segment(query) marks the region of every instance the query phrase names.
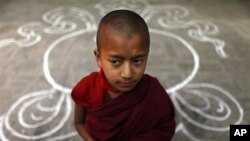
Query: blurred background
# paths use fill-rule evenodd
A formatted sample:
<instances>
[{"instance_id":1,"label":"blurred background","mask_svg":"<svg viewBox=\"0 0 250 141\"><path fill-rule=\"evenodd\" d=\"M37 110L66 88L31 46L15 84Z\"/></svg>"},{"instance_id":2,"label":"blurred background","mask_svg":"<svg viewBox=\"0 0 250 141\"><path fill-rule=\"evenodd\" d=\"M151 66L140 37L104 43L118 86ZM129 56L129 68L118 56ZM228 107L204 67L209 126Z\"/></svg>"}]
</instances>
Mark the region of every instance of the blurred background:
<instances>
[{"instance_id":1,"label":"blurred background","mask_svg":"<svg viewBox=\"0 0 250 141\"><path fill-rule=\"evenodd\" d=\"M233 124L250 124L250 106L250 79L249 75L250 63L250 0L211 0L207 1L197 0L114 0L10 0L0 0L0 141L27 141L31 140L46 141L72 141L81 140L73 125L73 103L70 97L71 88L84 76L98 69L93 56L93 50L96 46L95 42L96 30L99 21L107 12L117 9L127 9L135 11L143 17L147 23L150 30L151 39L149 59L146 72L157 77L171 97L175 105L177 126L173 141L229 141L229 126Z\"/></svg>"}]
</instances>

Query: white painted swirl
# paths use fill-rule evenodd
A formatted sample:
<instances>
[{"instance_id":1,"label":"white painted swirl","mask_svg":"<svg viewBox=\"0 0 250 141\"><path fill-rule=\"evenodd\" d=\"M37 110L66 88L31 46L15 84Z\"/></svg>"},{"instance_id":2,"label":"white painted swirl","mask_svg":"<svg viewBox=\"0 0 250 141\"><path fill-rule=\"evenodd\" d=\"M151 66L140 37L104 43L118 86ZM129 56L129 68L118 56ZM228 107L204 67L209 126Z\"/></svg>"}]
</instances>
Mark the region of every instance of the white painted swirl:
<instances>
[{"instance_id":1,"label":"white painted swirl","mask_svg":"<svg viewBox=\"0 0 250 141\"><path fill-rule=\"evenodd\" d=\"M206 130L223 132L229 130L229 124L238 124L242 122L243 117L244 113L242 108L237 100L228 92L222 88L217 86L213 84L205 83L200 83L198 84L191 84L187 85L184 89L178 92L173 93L172 98L175 106L179 113L187 120L194 125L198 127ZM234 113L234 115L238 115L237 118L231 114ZM202 122L198 120L199 117L199 120L202 116ZM195 103L199 101L199 104ZM184 108L181 107L186 107Z\"/></svg>"},{"instance_id":2,"label":"white painted swirl","mask_svg":"<svg viewBox=\"0 0 250 141\"><path fill-rule=\"evenodd\" d=\"M26 122L24 118L25 117L27 118L27 114L26 116L25 113L31 113L29 115L36 115L31 111L27 109L32 108L36 108L35 113L44 113L43 116L44 116L47 111L48 110L44 111L40 108L41 111L34 106L35 104L47 99L49 97L47 96L56 95L60 94L55 90L54 89L48 90L40 91L28 94L22 97L15 103L11 107L4 117L2 117L1 122L1 129L0 134L1 138L7 140L7 139L4 135L3 127L13 135L18 138L28 140L36 140L45 138L50 136L57 132L61 129L69 118L70 115L72 110L71 101L68 94L62 93L59 95L59 99L56 104L49 108L54 110L50 112L47 117L46 117L41 117L38 122L38 120L34 120L32 125L32 121ZM23 133L22 131L26 131L30 130L31 131L35 129L36 130L45 126L47 126L53 122L54 121L55 123L55 119L58 123L54 128L48 129L44 132L36 135ZM22 126L20 127L23 127L18 129L14 128L17 126L12 126L12 122L11 119L14 119L18 119L19 126L16 127ZM59 113L63 113L63 116L59 116ZM15 116L17 112L18 117L15 117ZM33 118L29 118L30 121ZM53 101L55 101L54 98Z\"/></svg>"},{"instance_id":3,"label":"white painted swirl","mask_svg":"<svg viewBox=\"0 0 250 141\"><path fill-rule=\"evenodd\" d=\"M224 50L225 44L223 40L215 38L210 36L218 34L219 30L217 26L211 22L204 21L200 20L193 20L189 21L181 20L185 18L189 15L189 12L185 7L176 5L168 5L166 6L153 6L149 7L143 11L142 15L144 16L146 21L148 21L157 15L161 16L157 19L160 26L165 28L168 29L181 29L190 28L188 31L188 35L192 38L199 41L212 43L215 48L216 52L220 57L224 58L228 57Z\"/></svg>"}]
</instances>

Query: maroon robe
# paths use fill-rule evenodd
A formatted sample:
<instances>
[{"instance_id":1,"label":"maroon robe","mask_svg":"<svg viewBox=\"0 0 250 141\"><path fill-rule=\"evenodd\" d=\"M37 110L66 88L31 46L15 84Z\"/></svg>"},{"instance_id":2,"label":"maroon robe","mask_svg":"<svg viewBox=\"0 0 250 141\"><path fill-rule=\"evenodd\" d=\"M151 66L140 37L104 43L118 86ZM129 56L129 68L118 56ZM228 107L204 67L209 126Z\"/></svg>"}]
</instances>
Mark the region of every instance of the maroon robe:
<instances>
[{"instance_id":1,"label":"maroon robe","mask_svg":"<svg viewBox=\"0 0 250 141\"><path fill-rule=\"evenodd\" d=\"M100 72L94 72L89 75L85 77L81 80L77 84L73 89L71 93L72 98L76 104L80 105L86 108L101 105L107 101L106 96L104 95L107 89L108 90L114 92L119 92L118 90L108 83L108 82L105 77L102 69L101 68Z\"/></svg>"},{"instance_id":2,"label":"maroon robe","mask_svg":"<svg viewBox=\"0 0 250 141\"><path fill-rule=\"evenodd\" d=\"M120 96L112 100L106 101L104 95L105 91L101 90L102 94L95 94L101 91L96 89L106 89L102 86L98 87L93 87L101 84L95 79L99 77L97 73L94 77L92 73L93 80L96 82L90 82L91 85L85 85L89 88L84 92L89 91L88 97L90 100L92 94L101 96L103 100L101 100L94 105L92 105L88 102L78 102L84 99L80 96L84 94L82 93L76 94L76 88L73 89L72 93L72 97L74 101L78 104L86 107L87 111L86 119L85 124L88 131L97 141L169 141L173 136L175 132L175 114L173 105L168 95L165 90L160 84L157 79L152 77L148 75L144 75L141 80L134 89L129 92L124 93ZM98 99L97 97L92 99Z\"/></svg>"}]
</instances>

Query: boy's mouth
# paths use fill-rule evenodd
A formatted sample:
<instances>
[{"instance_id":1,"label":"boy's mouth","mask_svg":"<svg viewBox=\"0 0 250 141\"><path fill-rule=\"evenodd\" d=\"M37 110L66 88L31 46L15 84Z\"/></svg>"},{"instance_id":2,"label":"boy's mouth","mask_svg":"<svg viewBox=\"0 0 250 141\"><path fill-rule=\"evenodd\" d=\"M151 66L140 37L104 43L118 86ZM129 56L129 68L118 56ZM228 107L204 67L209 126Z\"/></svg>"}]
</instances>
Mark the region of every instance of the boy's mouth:
<instances>
[{"instance_id":1,"label":"boy's mouth","mask_svg":"<svg viewBox=\"0 0 250 141\"><path fill-rule=\"evenodd\" d=\"M120 82L120 86L126 88L132 87L133 86L133 82Z\"/></svg>"}]
</instances>

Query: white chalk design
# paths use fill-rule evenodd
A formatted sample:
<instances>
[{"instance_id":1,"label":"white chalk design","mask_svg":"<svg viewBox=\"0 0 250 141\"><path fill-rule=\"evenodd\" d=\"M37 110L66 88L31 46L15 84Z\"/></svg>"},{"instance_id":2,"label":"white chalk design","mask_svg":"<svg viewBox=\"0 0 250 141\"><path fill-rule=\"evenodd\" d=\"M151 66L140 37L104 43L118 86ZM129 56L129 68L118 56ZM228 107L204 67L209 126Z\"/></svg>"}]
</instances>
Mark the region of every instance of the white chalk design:
<instances>
[{"instance_id":1,"label":"white chalk design","mask_svg":"<svg viewBox=\"0 0 250 141\"><path fill-rule=\"evenodd\" d=\"M15 136L22 139L29 140L35 140L43 138L51 135L60 130L67 121L71 113L72 108L71 103L71 101L68 95L64 93L60 94L58 101L54 100L53 98L56 93L56 90L52 89L51 90L47 90L35 92L34 93L28 94L18 100L9 110L6 114L1 124L10 132ZM24 134L22 130L18 131L19 130L12 127L10 119L14 116L18 116L18 124L19 122L21 128L18 129L24 129L33 131L43 127L49 124L54 120L58 120L58 123L54 128L45 130L45 132L38 135L28 135ZM43 105L42 103L46 99L53 99L55 103L52 107L48 107ZM25 111L34 106L36 109L36 113ZM26 121L24 113L29 113L30 119ZM3 131L1 131L1 137L5 140L7 140L5 136ZM63 116L59 116L61 110L63 110L63 108L65 112L62 112ZM44 116L48 114L48 117L44 117ZM31 120L35 123L30 123L31 121L30 120ZM14 114L19 113L16 115Z\"/></svg>"},{"instance_id":2,"label":"white chalk design","mask_svg":"<svg viewBox=\"0 0 250 141\"><path fill-rule=\"evenodd\" d=\"M216 35L219 31L218 27L214 24L213 23L200 20L195 20L187 21L181 20L185 18L189 15L189 11L184 7L176 5L168 5L166 6L161 6L149 7L145 10L144 10L142 14L145 18L146 22L150 20L152 16L159 14L164 15L157 19L157 20L160 25L168 29L180 29L191 28L188 30L188 34L191 38L204 42L211 42L214 46L218 55L221 57L225 58L228 56L227 55L224 51L225 43L224 41L216 38L209 37L209 36L214 35Z\"/></svg>"},{"instance_id":3,"label":"white chalk design","mask_svg":"<svg viewBox=\"0 0 250 141\"><path fill-rule=\"evenodd\" d=\"M0 140L5 141L10 141L11 139L22 140L41 140L52 141L63 140L75 137L78 134L72 129L69 131L61 131L66 124L72 114L72 103L70 99L71 88L64 86L55 80L50 71L49 63L50 57L50 53L56 48L58 48L60 43L68 39L89 33L95 33L97 25L95 17L88 10L71 7L67 8L62 7L45 13L42 17L43 22L36 22L28 23L18 28L17 32L23 39L18 39L10 38L0 40L0 48L9 46L26 47L32 47L42 40L42 34L61 35L49 45L43 57L43 70L45 78L52 87L47 90L43 90L30 93L18 99L0 118ZM185 7L174 5L153 6L142 0L124 0L120 1L116 0L111 2L102 1L93 7L98 9L101 16L110 11L116 9L127 9L135 11L141 15L148 23L151 33L159 35L164 37L173 39L182 44L185 48L192 56L194 66L186 78L174 85L166 89L170 95L180 116L193 126L199 128L205 132L223 132L228 131L229 124L237 124L241 123L244 114L242 108L237 100L227 91L220 87L213 84L204 83L192 84L192 81L195 77L199 69L200 61L199 55L191 44L183 38L176 34L168 32L175 29L188 29L188 35L192 38L199 41L212 43L215 48L218 55L222 57L228 57L224 50L225 44L223 40L208 36L216 35L219 31L218 27L213 23L200 20L183 21L182 18L188 18L189 12ZM180 121L177 126L176 133L182 133L192 141L211 140L209 139L202 139L190 130L188 125L184 122ZM166 29L166 31L151 27L150 24L155 18L160 27ZM231 113L237 113L238 117L232 117ZM71 21L72 18L80 21L80 23ZM207 122L200 121L205 119Z\"/></svg>"},{"instance_id":4,"label":"white chalk design","mask_svg":"<svg viewBox=\"0 0 250 141\"><path fill-rule=\"evenodd\" d=\"M187 121L195 126L204 130L208 133L211 131L220 132L224 132L229 130L229 124L233 123L239 125L243 118L243 110L240 105L238 101L228 92L222 88L217 86L213 84L205 83L200 83L198 84L188 84L182 91L172 93L172 99L175 107L178 111ZM204 140L193 136L187 129L186 124L182 123L178 125L177 130L182 130L184 134L185 134L191 139L199 141L200 140ZM181 108L183 105L186 109ZM192 117L190 113L194 113ZM230 113L234 113L233 115Z\"/></svg>"},{"instance_id":5,"label":"white chalk design","mask_svg":"<svg viewBox=\"0 0 250 141\"><path fill-rule=\"evenodd\" d=\"M73 8L58 8L54 10L50 11L46 13L42 16L42 21L43 19L44 23L40 22L34 22L26 24L18 28L17 33L24 39L16 39L12 38L1 40L0 41L0 48L5 47L11 45L15 45L19 47L30 47L34 45L39 42L42 38L42 37L39 33L39 32L43 33L52 34L63 34L71 32L75 30L77 26L77 24L73 22L65 20L63 20L69 17L74 17L79 19L85 24L87 28L94 28L96 27L96 23L94 17L87 11L83 9L80 9L72 7Z\"/></svg>"}]
</instances>

